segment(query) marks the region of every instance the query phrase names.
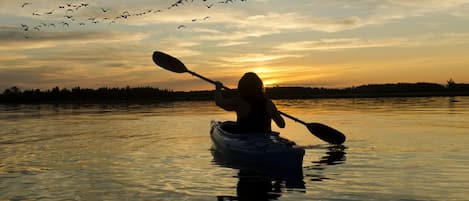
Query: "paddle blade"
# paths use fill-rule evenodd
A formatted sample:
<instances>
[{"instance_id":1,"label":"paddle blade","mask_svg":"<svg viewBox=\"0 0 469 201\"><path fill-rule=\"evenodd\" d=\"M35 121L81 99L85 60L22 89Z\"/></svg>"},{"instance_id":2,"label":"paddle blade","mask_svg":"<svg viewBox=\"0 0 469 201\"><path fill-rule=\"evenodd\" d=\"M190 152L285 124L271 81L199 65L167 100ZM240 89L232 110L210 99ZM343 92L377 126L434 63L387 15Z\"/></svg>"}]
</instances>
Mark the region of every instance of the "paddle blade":
<instances>
[{"instance_id":1,"label":"paddle blade","mask_svg":"<svg viewBox=\"0 0 469 201\"><path fill-rule=\"evenodd\" d=\"M307 126L308 130L314 135L322 140L331 144L341 144L345 142L346 138L344 134L337 130L326 125L319 123L308 123Z\"/></svg>"},{"instance_id":2,"label":"paddle blade","mask_svg":"<svg viewBox=\"0 0 469 201\"><path fill-rule=\"evenodd\" d=\"M152 57L155 64L167 70L178 73L183 73L187 72L187 68L186 67L181 61L176 58L162 52L156 51L153 53L153 57Z\"/></svg>"}]
</instances>

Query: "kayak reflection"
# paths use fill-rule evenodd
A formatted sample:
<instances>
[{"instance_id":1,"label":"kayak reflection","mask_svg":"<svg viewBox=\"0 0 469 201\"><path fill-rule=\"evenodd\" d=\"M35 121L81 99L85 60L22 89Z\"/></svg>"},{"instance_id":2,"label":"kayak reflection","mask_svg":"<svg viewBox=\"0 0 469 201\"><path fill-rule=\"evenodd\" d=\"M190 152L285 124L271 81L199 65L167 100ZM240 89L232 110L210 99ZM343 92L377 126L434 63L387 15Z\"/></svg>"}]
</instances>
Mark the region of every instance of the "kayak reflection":
<instances>
[{"instance_id":1,"label":"kayak reflection","mask_svg":"<svg viewBox=\"0 0 469 201\"><path fill-rule=\"evenodd\" d=\"M234 160L229 157L225 157L222 153L212 150L213 162L217 165L224 167L236 169L238 170L237 179L238 177L237 190L237 196L217 196L217 201L227 201L260 200L258 201L267 200L277 200L281 195L282 189L286 188L292 190L304 192L305 187L303 179L303 175L302 168L290 168L290 169L270 167L271 168L260 166L240 160Z\"/></svg>"},{"instance_id":2,"label":"kayak reflection","mask_svg":"<svg viewBox=\"0 0 469 201\"><path fill-rule=\"evenodd\" d=\"M306 192L306 189L304 180L305 178L310 181L322 181L329 178L326 176L323 170L328 166L333 165L337 165L345 163L346 157L345 146L339 145L328 146L324 155L317 161L311 161L309 166L286 169L285 168L265 167L261 166L241 160L237 160L223 154L212 148L213 162L218 166L230 168L238 170L237 178L238 178L236 196L217 196L217 201L269 200L277 200L282 194L282 190L301 192ZM303 170L307 172L303 175Z\"/></svg>"}]
</instances>

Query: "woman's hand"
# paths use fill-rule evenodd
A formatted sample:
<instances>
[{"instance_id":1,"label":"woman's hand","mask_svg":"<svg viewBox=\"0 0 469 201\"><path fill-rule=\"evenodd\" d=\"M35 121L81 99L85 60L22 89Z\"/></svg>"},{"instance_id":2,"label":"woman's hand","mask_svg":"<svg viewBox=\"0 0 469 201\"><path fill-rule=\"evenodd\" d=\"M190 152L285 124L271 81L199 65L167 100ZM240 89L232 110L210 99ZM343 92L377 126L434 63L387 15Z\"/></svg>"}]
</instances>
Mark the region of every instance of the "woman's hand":
<instances>
[{"instance_id":1,"label":"woman's hand","mask_svg":"<svg viewBox=\"0 0 469 201\"><path fill-rule=\"evenodd\" d=\"M222 89L223 88L223 84L221 82L217 81L215 81L216 90L218 91Z\"/></svg>"}]
</instances>

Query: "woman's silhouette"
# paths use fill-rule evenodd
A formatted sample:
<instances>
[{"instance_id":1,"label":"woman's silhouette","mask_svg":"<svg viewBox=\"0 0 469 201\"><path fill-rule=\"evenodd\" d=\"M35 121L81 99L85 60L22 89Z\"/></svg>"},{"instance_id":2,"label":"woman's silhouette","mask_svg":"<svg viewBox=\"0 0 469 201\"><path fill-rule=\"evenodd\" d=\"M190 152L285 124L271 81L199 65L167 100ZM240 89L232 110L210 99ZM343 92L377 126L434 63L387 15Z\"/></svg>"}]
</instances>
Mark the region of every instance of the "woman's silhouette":
<instances>
[{"instance_id":1,"label":"woman's silhouette","mask_svg":"<svg viewBox=\"0 0 469 201\"><path fill-rule=\"evenodd\" d=\"M249 72L244 74L238 83L239 96L234 98L223 98L221 89L223 85L218 81L216 85L215 98L216 105L228 111L235 111L237 115L237 119L236 123L238 132L243 133L266 132L271 132L271 120L274 120L278 127L283 128L285 127L285 123L273 102L265 96L263 82L255 73Z\"/></svg>"}]
</instances>

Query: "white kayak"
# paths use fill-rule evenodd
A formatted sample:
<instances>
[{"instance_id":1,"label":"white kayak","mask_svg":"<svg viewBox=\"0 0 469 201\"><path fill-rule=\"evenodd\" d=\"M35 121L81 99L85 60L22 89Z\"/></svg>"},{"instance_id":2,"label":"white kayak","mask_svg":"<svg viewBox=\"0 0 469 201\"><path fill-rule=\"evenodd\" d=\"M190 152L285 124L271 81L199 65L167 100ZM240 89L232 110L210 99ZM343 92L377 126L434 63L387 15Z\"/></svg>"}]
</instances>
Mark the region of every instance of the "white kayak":
<instances>
[{"instance_id":1,"label":"white kayak","mask_svg":"<svg viewBox=\"0 0 469 201\"><path fill-rule=\"evenodd\" d=\"M213 144L212 148L219 158L221 155L223 159L231 162L236 161L253 166L269 168L298 169L302 169L302 163L305 150L295 146L294 142L279 136L279 133L275 132L267 133L245 133L241 134L232 132L236 129L236 123L231 121L222 122L212 121L210 134Z\"/></svg>"}]
</instances>

